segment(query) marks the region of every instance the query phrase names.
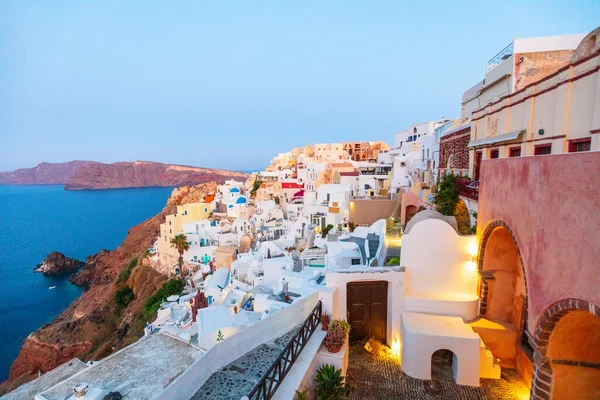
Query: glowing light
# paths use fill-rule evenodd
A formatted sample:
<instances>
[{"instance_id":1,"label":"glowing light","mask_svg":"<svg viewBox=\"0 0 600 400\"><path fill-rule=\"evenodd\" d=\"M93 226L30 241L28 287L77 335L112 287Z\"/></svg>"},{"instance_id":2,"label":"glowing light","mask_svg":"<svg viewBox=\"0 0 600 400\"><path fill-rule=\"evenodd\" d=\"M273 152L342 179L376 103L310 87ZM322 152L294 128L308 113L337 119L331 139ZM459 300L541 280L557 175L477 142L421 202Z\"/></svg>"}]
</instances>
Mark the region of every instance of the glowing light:
<instances>
[{"instance_id":1,"label":"glowing light","mask_svg":"<svg viewBox=\"0 0 600 400\"><path fill-rule=\"evenodd\" d=\"M400 343L398 338L395 338L392 343L392 354L396 356L400 356Z\"/></svg>"},{"instance_id":2,"label":"glowing light","mask_svg":"<svg viewBox=\"0 0 600 400\"><path fill-rule=\"evenodd\" d=\"M470 261L466 263L466 268L469 272L473 272L477 270L477 266L475 261Z\"/></svg>"},{"instance_id":3,"label":"glowing light","mask_svg":"<svg viewBox=\"0 0 600 400\"><path fill-rule=\"evenodd\" d=\"M477 243L474 239L474 241L471 241L468 246L467 251L469 255L476 256L478 251L478 248Z\"/></svg>"}]
</instances>

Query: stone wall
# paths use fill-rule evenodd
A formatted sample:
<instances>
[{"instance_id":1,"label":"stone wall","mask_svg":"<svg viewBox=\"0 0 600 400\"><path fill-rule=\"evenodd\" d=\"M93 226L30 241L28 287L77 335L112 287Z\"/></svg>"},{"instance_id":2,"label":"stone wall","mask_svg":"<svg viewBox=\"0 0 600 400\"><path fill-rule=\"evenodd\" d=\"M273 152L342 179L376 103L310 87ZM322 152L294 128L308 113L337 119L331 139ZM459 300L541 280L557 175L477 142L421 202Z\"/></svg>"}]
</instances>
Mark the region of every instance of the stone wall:
<instances>
[{"instance_id":1,"label":"stone wall","mask_svg":"<svg viewBox=\"0 0 600 400\"><path fill-rule=\"evenodd\" d=\"M470 140L470 135L471 129L468 127L464 129L450 134L441 138L440 141L439 168L444 168L469 169L469 157L468 144ZM453 165L449 167L448 163L450 155L454 155L453 160Z\"/></svg>"},{"instance_id":2,"label":"stone wall","mask_svg":"<svg viewBox=\"0 0 600 400\"><path fill-rule=\"evenodd\" d=\"M574 52L573 50L560 50L558 51L549 51L530 53L515 54L514 61L515 80L514 83L514 91L517 91L541 79L554 73L560 69L568 65Z\"/></svg>"}]
</instances>

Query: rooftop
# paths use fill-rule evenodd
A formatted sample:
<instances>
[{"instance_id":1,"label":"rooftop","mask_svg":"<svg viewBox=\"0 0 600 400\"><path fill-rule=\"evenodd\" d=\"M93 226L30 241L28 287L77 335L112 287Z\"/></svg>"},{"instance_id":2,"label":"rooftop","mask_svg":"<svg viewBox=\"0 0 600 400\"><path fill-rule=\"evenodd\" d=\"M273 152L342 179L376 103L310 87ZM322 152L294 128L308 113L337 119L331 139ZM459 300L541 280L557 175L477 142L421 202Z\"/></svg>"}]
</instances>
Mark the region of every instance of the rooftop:
<instances>
[{"instance_id":1,"label":"rooftop","mask_svg":"<svg viewBox=\"0 0 600 400\"><path fill-rule=\"evenodd\" d=\"M66 379L87 368L86 364L78 359L72 359L38 378L19 387L15 390L2 397L3 400L11 400L32 399L38 393L49 388Z\"/></svg>"},{"instance_id":2,"label":"rooftop","mask_svg":"<svg viewBox=\"0 0 600 400\"><path fill-rule=\"evenodd\" d=\"M51 400L65 400L73 393L73 387L82 382L87 382L90 388L97 388L106 392L117 391L122 395L123 399L140 400L153 398L175 379L188 367L202 355L201 350L165 334L158 333L145 337L134 344L117 352L91 367L87 368L42 393L37 398Z\"/></svg>"}]
</instances>

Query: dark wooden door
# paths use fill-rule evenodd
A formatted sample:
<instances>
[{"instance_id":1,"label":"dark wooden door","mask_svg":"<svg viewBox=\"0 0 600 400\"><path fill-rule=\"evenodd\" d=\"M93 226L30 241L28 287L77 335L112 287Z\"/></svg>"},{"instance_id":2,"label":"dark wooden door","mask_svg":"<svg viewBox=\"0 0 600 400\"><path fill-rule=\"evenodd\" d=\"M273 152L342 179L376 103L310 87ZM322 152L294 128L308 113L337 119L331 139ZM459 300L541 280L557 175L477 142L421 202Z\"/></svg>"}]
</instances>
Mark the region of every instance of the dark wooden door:
<instances>
[{"instance_id":1,"label":"dark wooden door","mask_svg":"<svg viewBox=\"0 0 600 400\"><path fill-rule=\"evenodd\" d=\"M355 341L370 337L373 337L380 340L384 343L386 342L387 320L387 281L368 281L366 282L352 282L347 284L347 299L348 321L351 326L350 340Z\"/></svg>"},{"instance_id":2,"label":"dark wooden door","mask_svg":"<svg viewBox=\"0 0 600 400\"><path fill-rule=\"evenodd\" d=\"M473 180L479 180L480 170L482 159L482 151L477 151L475 154Z\"/></svg>"}]
</instances>

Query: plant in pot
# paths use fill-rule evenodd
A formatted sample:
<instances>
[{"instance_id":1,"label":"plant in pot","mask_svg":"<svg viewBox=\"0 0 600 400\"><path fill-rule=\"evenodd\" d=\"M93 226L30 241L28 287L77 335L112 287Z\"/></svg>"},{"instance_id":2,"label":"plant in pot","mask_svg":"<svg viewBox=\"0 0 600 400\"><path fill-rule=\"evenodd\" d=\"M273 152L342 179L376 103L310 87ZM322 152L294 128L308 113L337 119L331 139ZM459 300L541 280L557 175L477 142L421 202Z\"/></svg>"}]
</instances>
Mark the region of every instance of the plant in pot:
<instances>
[{"instance_id":1,"label":"plant in pot","mask_svg":"<svg viewBox=\"0 0 600 400\"><path fill-rule=\"evenodd\" d=\"M343 383L344 377L341 369L336 369L335 366L326 364L319 368L315 378L317 399L330 400L338 400L347 397L349 393L349 388Z\"/></svg>"},{"instance_id":2,"label":"plant in pot","mask_svg":"<svg viewBox=\"0 0 600 400\"><path fill-rule=\"evenodd\" d=\"M324 339L324 343L327 349L331 353L337 353L341 350L347 339L347 335L345 331L339 326L333 326L330 324L326 335Z\"/></svg>"},{"instance_id":3,"label":"plant in pot","mask_svg":"<svg viewBox=\"0 0 600 400\"><path fill-rule=\"evenodd\" d=\"M323 313L320 318L320 321L322 325L322 330L327 331L328 329L328 327L331 321L331 315L329 314Z\"/></svg>"},{"instance_id":4,"label":"plant in pot","mask_svg":"<svg viewBox=\"0 0 600 400\"><path fill-rule=\"evenodd\" d=\"M331 330L331 328L340 329L344 332L346 336L350 333L351 327L349 323L345 320L341 319L336 319L331 322L329 326Z\"/></svg>"}]
</instances>

